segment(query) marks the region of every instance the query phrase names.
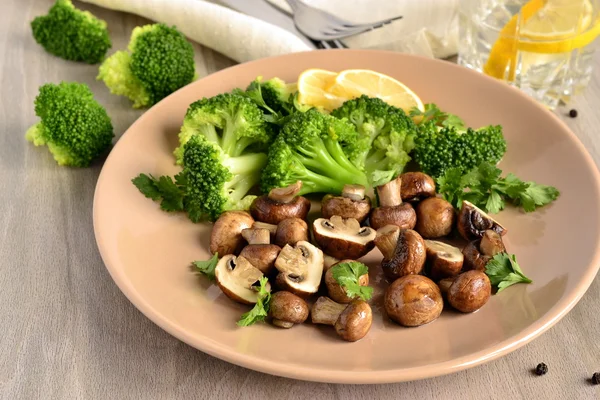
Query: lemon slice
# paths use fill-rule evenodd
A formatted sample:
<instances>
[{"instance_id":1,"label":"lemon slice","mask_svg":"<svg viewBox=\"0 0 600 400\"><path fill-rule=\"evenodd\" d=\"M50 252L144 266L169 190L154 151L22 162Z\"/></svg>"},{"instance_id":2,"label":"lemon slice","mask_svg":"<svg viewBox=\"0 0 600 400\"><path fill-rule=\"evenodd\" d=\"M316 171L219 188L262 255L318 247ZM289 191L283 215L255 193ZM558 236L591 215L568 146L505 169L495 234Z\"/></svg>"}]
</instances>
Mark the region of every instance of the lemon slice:
<instances>
[{"instance_id":1,"label":"lemon slice","mask_svg":"<svg viewBox=\"0 0 600 400\"><path fill-rule=\"evenodd\" d=\"M349 99L355 98L364 94L370 97L377 97L389 104L402 109L408 113L413 107L417 107L419 110L424 111L424 107L420 98L410 89L402 83L386 75L370 70L353 69L340 72L335 79L335 82L328 88L328 92L340 98Z\"/></svg>"},{"instance_id":2,"label":"lemon slice","mask_svg":"<svg viewBox=\"0 0 600 400\"><path fill-rule=\"evenodd\" d=\"M590 27L592 20L593 7L589 0L549 0L544 7L541 8L524 23L521 29L521 36L528 39L537 40L559 40L571 37L586 30Z\"/></svg>"},{"instance_id":3,"label":"lemon slice","mask_svg":"<svg viewBox=\"0 0 600 400\"><path fill-rule=\"evenodd\" d=\"M308 69L301 73L298 79L297 85L298 91L298 101L303 104L321 108L329 111L340 106L345 100L326 91L335 81L337 73L321 69Z\"/></svg>"}]
</instances>

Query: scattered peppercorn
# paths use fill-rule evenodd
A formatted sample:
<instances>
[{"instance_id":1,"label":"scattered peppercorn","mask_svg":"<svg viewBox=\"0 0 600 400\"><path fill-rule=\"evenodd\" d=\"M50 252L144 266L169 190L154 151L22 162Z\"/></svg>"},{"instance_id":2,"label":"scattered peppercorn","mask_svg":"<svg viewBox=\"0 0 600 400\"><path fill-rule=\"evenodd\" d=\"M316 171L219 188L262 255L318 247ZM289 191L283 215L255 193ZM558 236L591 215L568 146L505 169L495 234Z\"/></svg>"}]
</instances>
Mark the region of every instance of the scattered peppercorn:
<instances>
[{"instance_id":1,"label":"scattered peppercorn","mask_svg":"<svg viewBox=\"0 0 600 400\"><path fill-rule=\"evenodd\" d=\"M591 380L594 385L599 385L600 383L600 372L595 372L597 373L594 373Z\"/></svg>"},{"instance_id":2,"label":"scattered peppercorn","mask_svg":"<svg viewBox=\"0 0 600 400\"><path fill-rule=\"evenodd\" d=\"M572 118L576 118L578 114L577 110L575 109L571 109L569 112L569 116Z\"/></svg>"},{"instance_id":3,"label":"scattered peppercorn","mask_svg":"<svg viewBox=\"0 0 600 400\"><path fill-rule=\"evenodd\" d=\"M535 371L536 375L544 375L548 372L548 368L546 364L544 363L539 363L536 367Z\"/></svg>"}]
</instances>

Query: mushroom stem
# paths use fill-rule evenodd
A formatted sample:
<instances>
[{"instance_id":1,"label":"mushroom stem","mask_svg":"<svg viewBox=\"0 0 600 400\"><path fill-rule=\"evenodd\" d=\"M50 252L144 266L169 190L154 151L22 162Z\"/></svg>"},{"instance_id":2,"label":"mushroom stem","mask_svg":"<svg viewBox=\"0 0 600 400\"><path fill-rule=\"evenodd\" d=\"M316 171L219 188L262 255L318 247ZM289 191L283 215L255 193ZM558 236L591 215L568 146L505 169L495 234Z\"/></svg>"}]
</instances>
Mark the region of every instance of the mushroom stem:
<instances>
[{"instance_id":1,"label":"mushroom stem","mask_svg":"<svg viewBox=\"0 0 600 400\"><path fill-rule=\"evenodd\" d=\"M263 222L255 221L252 226L252 228L257 229L264 229L268 230L271 236L274 236L276 233L278 225L266 223Z\"/></svg>"},{"instance_id":2,"label":"mushroom stem","mask_svg":"<svg viewBox=\"0 0 600 400\"><path fill-rule=\"evenodd\" d=\"M380 207L391 207L396 206L402 204L401 191L401 180L400 176L395 179L387 183L376 188L378 194Z\"/></svg>"},{"instance_id":3,"label":"mushroom stem","mask_svg":"<svg viewBox=\"0 0 600 400\"><path fill-rule=\"evenodd\" d=\"M337 303L325 296L322 296L317 299L311 310L311 317L312 323L316 324L335 325L336 322L341 314L348 305Z\"/></svg>"},{"instance_id":4,"label":"mushroom stem","mask_svg":"<svg viewBox=\"0 0 600 400\"><path fill-rule=\"evenodd\" d=\"M375 239L375 244L380 251L383 255L384 259L390 260L393 258L398 240L400 231L399 227L395 225L387 225L378 230Z\"/></svg>"},{"instance_id":5,"label":"mushroom stem","mask_svg":"<svg viewBox=\"0 0 600 400\"><path fill-rule=\"evenodd\" d=\"M365 187L361 185L345 185L342 190L342 197L348 198L353 201L359 201L364 199L365 195Z\"/></svg>"},{"instance_id":6,"label":"mushroom stem","mask_svg":"<svg viewBox=\"0 0 600 400\"><path fill-rule=\"evenodd\" d=\"M300 191L302 187L302 181L299 180L295 183L286 187L280 188L275 188L270 191L268 195L268 198L276 202L281 203L289 203L297 196Z\"/></svg>"},{"instance_id":7,"label":"mushroom stem","mask_svg":"<svg viewBox=\"0 0 600 400\"><path fill-rule=\"evenodd\" d=\"M243 230L242 231L242 235L249 245L262 244L270 244L270 233L267 229L257 228L248 228Z\"/></svg>"},{"instance_id":8,"label":"mushroom stem","mask_svg":"<svg viewBox=\"0 0 600 400\"><path fill-rule=\"evenodd\" d=\"M288 329L293 327L294 323L280 320L278 319L273 319L272 322L273 325L278 327Z\"/></svg>"}]
</instances>

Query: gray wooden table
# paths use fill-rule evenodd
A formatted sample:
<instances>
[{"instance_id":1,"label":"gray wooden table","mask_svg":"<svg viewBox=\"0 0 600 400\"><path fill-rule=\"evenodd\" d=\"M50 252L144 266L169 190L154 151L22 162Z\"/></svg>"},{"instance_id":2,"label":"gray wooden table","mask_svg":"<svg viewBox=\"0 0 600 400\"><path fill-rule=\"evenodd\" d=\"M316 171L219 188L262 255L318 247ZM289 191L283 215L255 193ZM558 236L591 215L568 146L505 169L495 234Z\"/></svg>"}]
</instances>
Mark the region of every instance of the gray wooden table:
<instances>
[{"instance_id":1,"label":"gray wooden table","mask_svg":"<svg viewBox=\"0 0 600 400\"><path fill-rule=\"evenodd\" d=\"M142 112L132 110L128 101L110 94L102 83L95 81L97 67L67 62L46 54L32 39L28 22L35 16L44 13L51 4L51 0L3 0L0 15L0 270L0 399L268 399L491 399L600 399L600 386L592 386L589 381L593 372L600 369L600 312L600 283L597 279L579 304L556 326L528 345L498 360L460 373L428 380L400 384L357 386L310 383L270 376L238 367L211 357L180 342L157 327L133 307L112 281L99 256L92 228L92 198L101 163L85 170L58 167L45 148L36 148L24 140L25 129L37 121L32 106L39 86L47 82L73 80L87 83L111 115L118 137ZM600 68L597 69L588 90L572 106L579 110L579 118L562 117L581 139L596 161L600 162ZM141 18L77 3L81 8L88 9L108 22L114 49L124 48L133 27L147 22ZM195 46L199 74L204 75L232 65L232 61L208 49ZM546 362L551 370L546 376L538 377L530 372L538 362ZM562 116L567 110L556 111Z\"/></svg>"}]
</instances>

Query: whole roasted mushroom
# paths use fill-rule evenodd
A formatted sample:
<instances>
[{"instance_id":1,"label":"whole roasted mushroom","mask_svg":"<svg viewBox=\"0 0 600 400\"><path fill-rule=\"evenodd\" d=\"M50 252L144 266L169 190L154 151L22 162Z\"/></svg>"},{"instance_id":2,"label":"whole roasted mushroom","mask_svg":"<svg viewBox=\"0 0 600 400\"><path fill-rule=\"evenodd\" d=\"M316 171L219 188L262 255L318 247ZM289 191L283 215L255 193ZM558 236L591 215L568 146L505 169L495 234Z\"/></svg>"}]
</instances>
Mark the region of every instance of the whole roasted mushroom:
<instances>
[{"instance_id":1,"label":"whole roasted mushroom","mask_svg":"<svg viewBox=\"0 0 600 400\"><path fill-rule=\"evenodd\" d=\"M439 284L440 289L447 299L450 305L457 310L464 313L474 312L484 306L488 301L491 296L491 283L488 276L483 272L475 270L471 270L454 277L443 279Z\"/></svg>"},{"instance_id":2,"label":"whole roasted mushroom","mask_svg":"<svg viewBox=\"0 0 600 400\"><path fill-rule=\"evenodd\" d=\"M308 318L309 312L308 306L305 300L288 291L280 291L273 294L271 298L269 310L269 316L272 318L271 323L277 327L289 329L295 324L303 323Z\"/></svg>"},{"instance_id":3,"label":"whole roasted mushroom","mask_svg":"<svg viewBox=\"0 0 600 400\"><path fill-rule=\"evenodd\" d=\"M440 241L429 240L425 240L426 253L427 257L428 275L432 280L437 281L441 279L458 275L461 271L463 266L464 257L460 249L456 247Z\"/></svg>"},{"instance_id":4,"label":"whole roasted mushroom","mask_svg":"<svg viewBox=\"0 0 600 400\"><path fill-rule=\"evenodd\" d=\"M210 252L214 254L218 253L219 258L229 254L238 254L244 246L245 241L242 235L242 230L252 227L254 220L248 213L241 211L227 211L220 216L215 223L212 229L210 239Z\"/></svg>"},{"instance_id":5,"label":"whole roasted mushroom","mask_svg":"<svg viewBox=\"0 0 600 400\"><path fill-rule=\"evenodd\" d=\"M415 230L425 238L432 239L442 237L451 233L455 219L454 207L447 201L441 198L435 197L430 197L418 203L416 207L416 212L417 220Z\"/></svg>"},{"instance_id":6,"label":"whole roasted mushroom","mask_svg":"<svg viewBox=\"0 0 600 400\"><path fill-rule=\"evenodd\" d=\"M387 225L395 225L403 229L413 229L417 221L416 213L413 207L410 203L403 203L401 196L401 177L397 178L387 183L376 188L378 195L380 206L372 210L369 220L370 225L373 229L377 230Z\"/></svg>"},{"instance_id":7,"label":"whole roasted mushroom","mask_svg":"<svg viewBox=\"0 0 600 400\"><path fill-rule=\"evenodd\" d=\"M502 236L506 234L507 230L490 216L480 209L471 203L465 200L463 201L461 209L458 216L457 227L460 234L465 240L475 240L481 238L486 230L491 230L496 232Z\"/></svg>"},{"instance_id":8,"label":"whole roasted mushroom","mask_svg":"<svg viewBox=\"0 0 600 400\"><path fill-rule=\"evenodd\" d=\"M300 191L302 187L302 181L297 181L296 183L284 188L276 188L271 190L268 195L263 195L256 198L252 203L250 207L250 211L253 217L258 221L276 225L286 218L296 217L305 220L311 206L309 199L297 195Z\"/></svg>"},{"instance_id":9,"label":"whole roasted mushroom","mask_svg":"<svg viewBox=\"0 0 600 400\"><path fill-rule=\"evenodd\" d=\"M353 342L360 340L369 332L372 322L372 310L367 302L360 300L355 300L348 304L341 304L337 303L325 296L320 296L311 309L311 319L313 324L322 324L334 326L335 330L339 337L346 341Z\"/></svg>"},{"instance_id":10,"label":"whole roasted mushroom","mask_svg":"<svg viewBox=\"0 0 600 400\"><path fill-rule=\"evenodd\" d=\"M240 253L240 255L247 259L250 263L261 271L264 275L271 275L274 270L275 261L281 249L278 245L270 244L270 234L268 230L262 229L249 228L242 231L242 235L248 243L248 245L244 247Z\"/></svg>"},{"instance_id":11,"label":"whole roasted mushroom","mask_svg":"<svg viewBox=\"0 0 600 400\"><path fill-rule=\"evenodd\" d=\"M464 270L472 270L485 271L487 263L497 254L506 251L501 235L496 232L491 230L484 231L483 238L469 242L462 251L464 258Z\"/></svg>"},{"instance_id":12,"label":"whole roasted mushroom","mask_svg":"<svg viewBox=\"0 0 600 400\"><path fill-rule=\"evenodd\" d=\"M441 292L438 286L430 279L422 275L407 275L396 280L387 288L384 298L384 305L387 315L394 321L404 326L413 327L426 324L438 318L442 311L443 307L443 301Z\"/></svg>"},{"instance_id":13,"label":"whole roasted mushroom","mask_svg":"<svg viewBox=\"0 0 600 400\"><path fill-rule=\"evenodd\" d=\"M328 219L336 215L345 218L354 218L361 224L368 216L371 209L371 202L369 198L365 196L365 187L358 185L344 185L341 196L336 196L329 194L325 195L321 203L321 211L322 217Z\"/></svg>"},{"instance_id":14,"label":"whole roasted mushroom","mask_svg":"<svg viewBox=\"0 0 600 400\"><path fill-rule=\"evenodd\" d=\"M324 281L330 298L338 303L347 304L353 301L353 298L348 296L345 288L341 286L338 282L334 277L333 272L333 267L338 264L352 262L356 260L347 259L338 262L328 269L325 273ZM358 283L361 286L368 286L369 282L369 275L367 274L359 276Z\"/></svg>"},{"instance_id":15,"label":"whole roasted mushroom","mask_svg":"<svg viewBox=\"0 0 600 400\"><path fill-rule=\"evenodd\" d=\"M277 226L275 234L274 243L281 247L282 247L288 244L293 246L300 241L308 241L309 237L308 225L304 220L296 217L290 217L292 218L287 218L281 221Z\"/></svg>"},{"instance_id":16,"label":"whole roasted mushroom","mask_svg":"<svg viewBox=\"0 0 600 400\"><path fill-rule=\"evenodd\" d=\"M286 290L304 298L310 296L318 291L322 279L324 259L323 261L323 251L306 241L300 241L293 247L289 245L284 246L280 252L275 262L275 267L279 272L276 278L275 284L282 290Z\"/></svg>"},{"instance_id":17,"label":"whole roasted mushroom","mask_svg":"<svg viewBox=\"0 0 600 400\"><path fill-rule=\"evenodd\" d=\"M258 296L258 292L256 289L256 285L263 276L262 272L251 264L247 259L230 254L223 257L219 260L215 269L215 279L217 284L225 295L235 301L244 304L253 304L257 302ZM267 282L267 290L270 290L270 286Z\"/></svg>"},{"instance_id":18,"label":"whole roasted mushroom","mask_svg":"<svg viewBox=\"0 0 600 400\"><path fill-rule=\"evenodd\" d=\"M325 253L333 257L340 259L357 259L364 256L374 248L374 240L376 235L376 231L369 227L361 227L360 223L354 218L343 219L341 216L334 216L329 219L321 218L315 220L313 224L313 230L314 240Z\"/></svg>"},{"instance_id":19,"label":"whole roasted mushroom","mask_svg":"<svg viewBox=\"0 0 600 400\"><path fill-rule=\"evenodd\" d=\"M435 182L431 176L421 172L408 172L401 175L401 197L403 201L419 201L426 198L435 196L436 192L436 187Z\"/></svg>"},{"instance_id":20,"label":"whole roasted mushroom","mask_svg":"<svg viewBox=\"0 0 600 400\"><path fill-rule=\"evenodd\" d=\"M379 249L384 256L381 266L385 276L391 281L395 280L402 276L414 274L419 274L423 271L426 260L426 249L424 240L416 231L408 229L398 230L398 238L394 244L393 239L396 232L391 230L386 240L382 240L383 236L380 234L380 239L376 242Z\"/></svg>"}]
</instances>

